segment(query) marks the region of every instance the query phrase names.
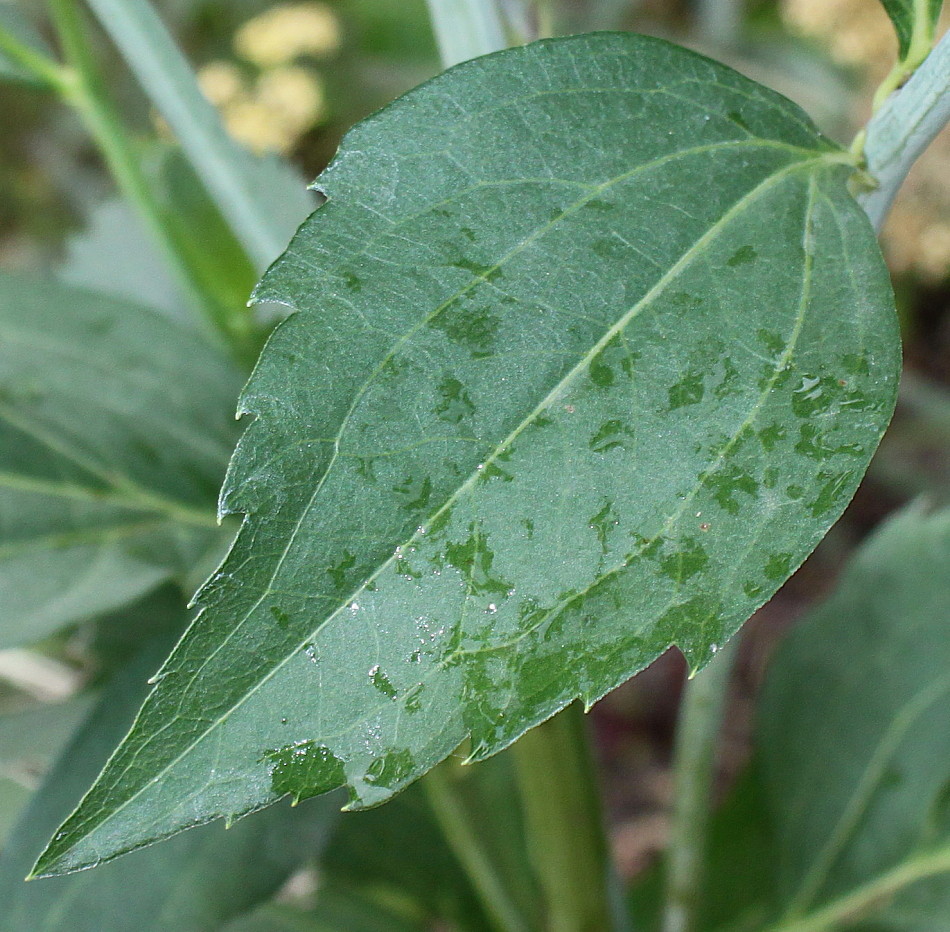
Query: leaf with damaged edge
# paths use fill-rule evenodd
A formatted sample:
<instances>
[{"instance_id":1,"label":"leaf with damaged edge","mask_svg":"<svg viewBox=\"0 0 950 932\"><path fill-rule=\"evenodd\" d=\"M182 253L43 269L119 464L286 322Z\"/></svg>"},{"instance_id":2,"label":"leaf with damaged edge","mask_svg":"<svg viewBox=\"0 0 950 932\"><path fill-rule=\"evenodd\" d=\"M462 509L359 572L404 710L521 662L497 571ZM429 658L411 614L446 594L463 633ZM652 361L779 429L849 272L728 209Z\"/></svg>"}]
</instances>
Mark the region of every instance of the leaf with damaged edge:
<instances>
[{"instance_id":1,"label":"leaf with damaged edge","mask_svg":"<svg viewBox=\"0 0 950 932\"><path fill-rule=\"evenodd\" d=\"M170 577L186 575L207 551L220 547L228 532L218 527L213 509L215 487L224 473L235 430L229 414L241 377L227 359L192 330L140 305L61 285L5 275L0 276L0 527L0 648L37 640L61 627L126 604Z\"/></svg>"},{"instance_id":2,"label":"leaf with damaged edge","mask_svg":"<svg viewBox=\"0 0 950 932\"><path fill-rule=\"evenodd\" d=\"M202 613L164 667L132 733L37 865L38 873L65 872L104 860L199 821L247 812L285 795L302 799L346 783L355 807L380 803L434 766L470 735L475 760L495 753L578 696L590 704L676 643L697 670L806 557L852 496L892 412L901 353L890 285L872 230L848 192L851 158L821 136L797 106L727 68L662 41L621 33L546 41L468 62L422 86L353 129L319 184L328 197L266 277L257 295L298 309L271 338L240 405L254 419L235 453L222 495L222 511L246 514L230 557L197 597Z\"/></svg>"}]
</instances>

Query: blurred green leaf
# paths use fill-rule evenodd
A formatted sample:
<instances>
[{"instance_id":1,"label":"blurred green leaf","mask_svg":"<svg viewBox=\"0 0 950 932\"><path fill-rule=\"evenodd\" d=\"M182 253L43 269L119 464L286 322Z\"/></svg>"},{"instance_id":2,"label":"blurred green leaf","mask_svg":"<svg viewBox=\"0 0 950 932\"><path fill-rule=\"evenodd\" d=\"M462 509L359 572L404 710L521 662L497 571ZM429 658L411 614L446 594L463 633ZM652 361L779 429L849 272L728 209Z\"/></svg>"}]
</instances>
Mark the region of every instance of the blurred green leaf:
<instances>
[{"instance_id":1,"label":"blurred green leaf","mask_svg":"<svg viewBox=\"0 0 950 932\"><path fill-rule=\"evenodd\" d=\"M190 264L204 290L225 306L245 306L256 281L255 270L243 248L233 234L180 150L176 148L159 151L152 172L158 197L166 209L168 222L176 227L182 247L187 250Z\"/></svg>"},{"instance_id":2,"label":"blurred green leaf","mask_svg":"<svg viewBox=\"0 0 950 932\"><path fill-rule=\"evenodd\" d=\"M9 833L16 824L32 795L32 790L17 779L5 776L0 772L0 850L2 850Z\"/></svg>"},{"instance_id":3,"label":"blurred green leaf","mask_svg":"<svg viewBox=\"0 0 950 932\"><path fill-rule=\"evenodd\" d=\"M185 610L187 599L181 588L172 583L167 583L137 600L114 611L98 616L80 627L78 636L92 660L97 681L109 677L138 654L144 644L157 637L165 637L180 629L179 617Z\"/></svg>"},{"instance_id":4,"label":"blurred green leaf","mask_svg":"<svg viewBox=\"0 0 950 932\"><path fill-rule=\"evenodd\" d=\"M20 711L0 716L0 772L9 773L22 765L25 771L35 773L42 770L51 761L88 713L94 698L89 695L80 695L69 699L53 703L36 704Z\"/></svg>"},{"instance_id":5,"label":"blurred green leaf","mask_svg":"<svg viewBox=\"0 0 950 932\"><path fill-rule=\"evenodd\" d=\"M250 810L286 795L304 798L347 784L355 807L381 802L433 767L470 735L475 760L497 752L578 696L590 704L676 643L698 669L811 551L851 498L893 409L901 357L890 285L873 231L847 190L849 162L789 101L724 67L660 40L625 34L594 34L515 48L450 70L354 128L320 183L328 198L269 272L257 295L300 309L274 333L244 394L240 411L256 416L235 453L221 502L247 517L227 560L197 598L203 612L167 663L134 731L41 863L40 871L71 869L182 829L179 795L189 785L202 819ZM222 752L244 779L220 787L211 770Z\"/></svg>"},{"instance_id":6,"label":"blurred green leaf","mask_svg":"<svg viewBox=\"0 0 950 932\"><path fill-rule=\"evenodd\" d=\"M35 705L18 711L0 715L0 850L4 845L6 836L29 801L36 786L52 760L88 713L93 697L87 694L59 702Z\"/></svg>"},{"instance_id":7,"label":"blurred green leaf","mask_svg":"<svg viewBox=\"0 0 950 932\"><path fill-rule=\"evenodd\" d=\"M769 669L760 712L757 759L715 821L703 900L702 930L740 932L812 932L841 928L872 932L946 932L950 927L950 690L950 641L945 633L950 612L950 509L928 514L922 506L912 506L887 522L861 549L845 571L835 594L798 625L786 639Z\"/></svg>"},{"instance_id":8,"label":"blurred green leaf","mask_svg":"<svg viewBox=\"0 0 950 932\"><path fill-rule=\"evenodd\" d=\"M432 926L410 920L388 906L357 891L334 888L320 892L318 905L312 910L305 911L284 906L268 905L247 916L230 923L223 932L428 932Z\"/></svg>"},{"instance_id":9,"label":"blurred green leaf","mask_svg":"<svg viewBox=\"0 0 950 932\"><path fill-rule=\"evenodd\" d=\"M916 34L930 37L931 42L944 0L880 0L895 27L898 37L900 55L902 59L907 57Z\"/></svg>"},{"instance_id":10,"label":"blurred green leaf","mask_svg":"<svg viewBox=\"0 0 950 932\"><path fill-rule=\"evenodd\" d=\"M461 928L480 932L492 927L463 868L452 849L447 846L446 837L432 804L434 790L421 784L411 788L386 806L345 816L320 865L329 887L364 890L389 902L406 904L408 915L417 915L431 923L445 920ZM450 784L454 802L463 810L462 817L476 830L483 852L504 885L506 895L521 916L536 922L542 910L525 843L525 833L511 761L506 754L470 767L460 767L456 761L444 762L440 778Z\"/></svg>"},{"instance_id":11,"label":"blurred green leaf","mask_svg":"<svg viewBox=\"0 0 950 932\"><path fill-rule=\"evenodd\" d=\"M950 905L950 824L943 819L950 786L950 639L946 636L950 609L950 509L929 515L918 505L889 521L852 560L834 596L791 633L771 667L761 705L759 737L763 777L776 840L779 895L791 912L813 912L916 859L944 854L947 874L940 881ZM882 930L905 928L885 917L874 920ZM900 917L900 896L893 915Z\"/></svg>"},{"instance_id":12,"label":"blurred green leaf","mask_svg":"<svg viewBox=\"0 0 950 932\"><path fill-rule=\"evenodd\" d=\"M336 814L333 798L314 801L295 809L285 806L247 817L227 831L221 826L206 826L92 872L28 883L22 880L48 834L69 811L129 725L147 687L146 679L172 642L167 638L152 645L113 679L93 713L47 777L0 857L0 929L4 932L127 932L213 932L229 919L270 897L301 862L317 853ZM223 758L218 765L226 772L228 763Z\"/></svg>"},{"instance_id":13,"label":"blurred green leaf","mask_svg":"<svg viewBox=\"0 0 950 932\"><path fill-rule=\"evenodd\" d=\"M67 285L90 289L109 296L147 305L167 313L182 323L190 320L188 304L138 216L125 200L115 198L98 203L85 219L85 228L66 239L64 260L55 270L55 275Z\"/></svg>"},{"instance_id":14,"label":"blurred green leaf","mask_svg":"<svg viewBox=\"0 0 950 932\"><path fill-rule=\"evenodd\" d=\"M128 603L170 577L186 578L209 549L219 552L230 531L217 527L214 503L236 432L230 415L242 376L196 333L147 308L51 283L3 275L0 279L0 517L5 532L0 547L0 647L41 639L56 629Z\"/></svg>"}]
</instances>

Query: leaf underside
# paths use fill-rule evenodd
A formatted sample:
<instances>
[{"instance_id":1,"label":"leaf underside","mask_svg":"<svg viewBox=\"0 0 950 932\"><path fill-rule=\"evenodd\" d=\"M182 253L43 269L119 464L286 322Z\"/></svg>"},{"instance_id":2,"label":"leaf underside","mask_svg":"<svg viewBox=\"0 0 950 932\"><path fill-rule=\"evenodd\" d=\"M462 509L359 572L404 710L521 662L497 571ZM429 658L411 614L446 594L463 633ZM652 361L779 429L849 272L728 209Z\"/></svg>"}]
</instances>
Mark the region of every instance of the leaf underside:
<instances>
[{"instance_id":1,"label":"leaf underside","mask_svg":"<svg viewBox=\"0 0 950 932\"><path fill-rule=\"evenodd\" d=\"M881 0L882 4L894 25L898 38L900 58L905 58L910 48L914 34L916 20L915 9L919 4L914 0ZM927 0L926 7L926 22L917 25L917 29L925 29L931 36L940 16L943 0Z\"/></svg>"},{"instance_id":2,"label":"leaf underside","mask_svg":"<svg viewBox=\"0 0 950 932\"><path fill-rule=\"evenodd\" d=\"M241 413L256 415L234 455L221 510L246 514L229 558L197 597L202 613L167 663L132 733L38 865L40 872L78 869L198 822L347 784L355 807L380 803L445 757L470 735L473 759L493 754L578 696L591 703L676 643L698 669L803 560L848 502L893 411L900 351L890 287L871 227L846 190L847 160L790 102L720 65L661 41L622 33L541 42L464 64L412 92L353 129L319 184L329 202L311 217L259 287L258 298L288 304L299 311L275 332L242 398Z\"/></svg>"}]
</instances>

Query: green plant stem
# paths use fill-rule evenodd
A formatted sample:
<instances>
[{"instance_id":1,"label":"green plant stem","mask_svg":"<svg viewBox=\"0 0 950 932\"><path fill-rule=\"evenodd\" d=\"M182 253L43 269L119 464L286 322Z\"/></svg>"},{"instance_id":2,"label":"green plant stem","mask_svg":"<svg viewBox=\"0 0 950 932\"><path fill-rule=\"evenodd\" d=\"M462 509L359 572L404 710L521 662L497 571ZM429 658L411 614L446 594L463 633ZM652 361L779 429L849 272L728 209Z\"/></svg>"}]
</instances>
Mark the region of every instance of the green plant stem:
<instances>
[{"instance_id":1,"label":"green plant stem","mask_svg":"<svg viewBox=\"0 0 950 932\"><path fill-rule=\"evenodd\" d=\"M881 229L896 195L913 164L950 120L950 32L937 45L898 93L891 95L869 123L857 146L863 150L868 171L878 184L874 190L860 193L857 198L877 230Z\"/></svg>"},{"instance_id":2,"label":"green plant stem","mask_svg":"<svg viewBox=\"0 0 950 932\"><path fill-rule=\"evenodd\" d=\"M934 876L950 872L950 847L945 847L918 856L902 863L890 871L877 877L850 893L813 912L768 926L763 932L827 932L841 928L843 924L860 919L867 910L886 900L913 883Z\"/></svg>"},{"instance_id":3,"label":"green plant stem","mask_svg":"<svg viewBox=\"0 0 950 932\"><path fill-rule=\"evenodd\" d=\"M427 0L430 16L438 47L443 68L448 68L463 61L503 49L507 44L504 22L497 0Z\"/></svg>"},{"instance_id":4,"label":"green plant stem","mask_svg":"<svg viewBox=\"0 0 950 932\"><path fill-rule=\"evenodd\" d=\"M884 104L893 92L897 90L916 70L926 58L933 46L935 38L934 26L929 13L929 0L914 0L914 24L912 30L911 39L907 52L895 65L876 90L873 101L872 110L876 113Z\"/></svg>"},{"instance_id":5,"label":"green plant stem","mask_svg":"<svg viewBox=\"0 0 950 932\"><path fill-rule=\"evenodd\" d=\"M522 916L517 906L511 898L504 880L482 842L477 824L470 814L464 798L458 791L453 770L459 767L450 759L429 772L422 781L432 809L446 840L466 872L487 914L498 932L528 932L530 925Z\"/></svg>"},{"instance_id":6,"label":"green plant stem","mask_svg":"<svg viewBox=\"0 0 950 932\"><path fill-rule=\"evenodd\" d=\"M263 271L286 247L286 235L274 216L269 192L260 190L255 173L248 168L253 159L227 132L217 111L200 90L191 67L163 23L147 0L86 0L92 11L115 44L146 93L176 135L183 150L208 193L259 271Z\"/></svg>"},{"instance_id":7,"label":"green plant stem","mask_svg":"<svg viewBox=\"0 0 950 932\"><path fill-rule=\"evenodd\" d=\"M730 677L737 652L738 637L722 649L709 665L687 682L681 704L674 757L674 797L670 843L668 849L662 931L667 932L693 932L700 916L708 824L715 767L715 754Z\"/></svg>"},{"instance_id":8,"label":"green plant stem","mask_svg":"<svg viewBox=\"0 0 950 932\"><path fill-rule=\"evenodd\" d=\"M47 56L25 44L9 31L0 26L0 51L32 76L40 86L62 94L70 79L68 71Z\"/></svg>"},{"instance_id":9,"label":"green plant stem","mask_svg":"<svg viewBox=\"0 0 950 932\"><path fill-rule=\"evenodd\" d=\"M138 154L108 94L86 38L84 26L74 0L50 0L50 13L69 68L63 71L64 78L58 88L65 101L79 113L98 146L120 191L142 218L169 264L189 300L212 326L207 329L213 337L219 331L230 332L223 310L208 299L200 287L174 232L171 221L152 190L142 169Z\"/></svg>"},{"instance_id":10,"label":"green plant stem","mask_svg":"<svg viewBox=\"0 0 950 932\"><path fill-rule=\"evenodd\" d=\"M607 932L615 927L609 898L611 869L599 798L582 707L575 703L544 723L528 732L513 746L512 751L521 796L530 856L544 896L547 912L545 928L548 932Z\"/></svg>"}]
</instances>

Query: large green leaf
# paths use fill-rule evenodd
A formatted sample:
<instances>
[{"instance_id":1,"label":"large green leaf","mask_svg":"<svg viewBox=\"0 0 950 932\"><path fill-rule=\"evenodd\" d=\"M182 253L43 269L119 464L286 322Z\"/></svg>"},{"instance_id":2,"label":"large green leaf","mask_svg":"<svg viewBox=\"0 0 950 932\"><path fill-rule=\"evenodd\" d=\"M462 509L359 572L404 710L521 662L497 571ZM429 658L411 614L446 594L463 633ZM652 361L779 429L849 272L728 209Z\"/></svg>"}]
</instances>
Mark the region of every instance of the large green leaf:
<instances>
[{"instance_id":1,"label":"large green leaf","mask_svg":"<svg viewBox=\"0 0 950 932\"><path fill-rule=\"evenodd\" d=\"M114 679L86 724L82 727L40 788L0 857L0 931L5 932L140 932L211 932L273 894L298 864L317 853L336 814L332 798L313 801L293 811L288 805L251 816L224 832L223 826L207 826L93 872L27 883L22 881L44 840L74 804L128 727L145 691L147 675L172 643L166 638L159 646L154 643Z\"/></svg>"},{"instance_id":2,"label":"large green leaf","mask_svg":"<svg viewBox=\"0 0 950 932\"><path fill-rule=\"evenodd\" d=\"M193 332L146 308L95 293L3 275L0 288L0 647L37 639L64 625L125 604L170 576L188 574L208 549L220 549L223 533L214 516L215 487L223 474L235 431L229 415L241 378L228 361Z\"/></svg>"},{"instance_id":3,"label":"large green leaf","mask_svg":"<svg viewBox=\"0 0 950 932\"><path fill-rule=\"evenodd\" d=\"M726 68L659 40L605 34L545 42L476 60L445 73L353 129L320 185L328 197L263 282L258 295L299 309L270 339L240 407L256 417L237 450L222 497L223 511L245 513L243 529L227 561L199 595L202 614L165 666L135 730L39 864L40 871L73 869L165 835L194 820L248 811L288 794L304 798L347 783L355 806L380 802L425 772L471 734L474 759L493 754L576 697L591 703L676 642L698 669L806 556L848 502L891 414L900 352L889 282L869 224L846 190L850 159L821 136L796 106Z\"/></svg>"},{"instance_id":4,"label":"large green leaf","mask_svg":"<svg viewBox=\"0 0 950 932\"><path fill-rule=\"evenodd\" d=\"M899 48L901 59L905 58L910 50L916 32L932 39L944 0L880 0L893 23L898 36Z\"/></svg>"}]
</instances>

